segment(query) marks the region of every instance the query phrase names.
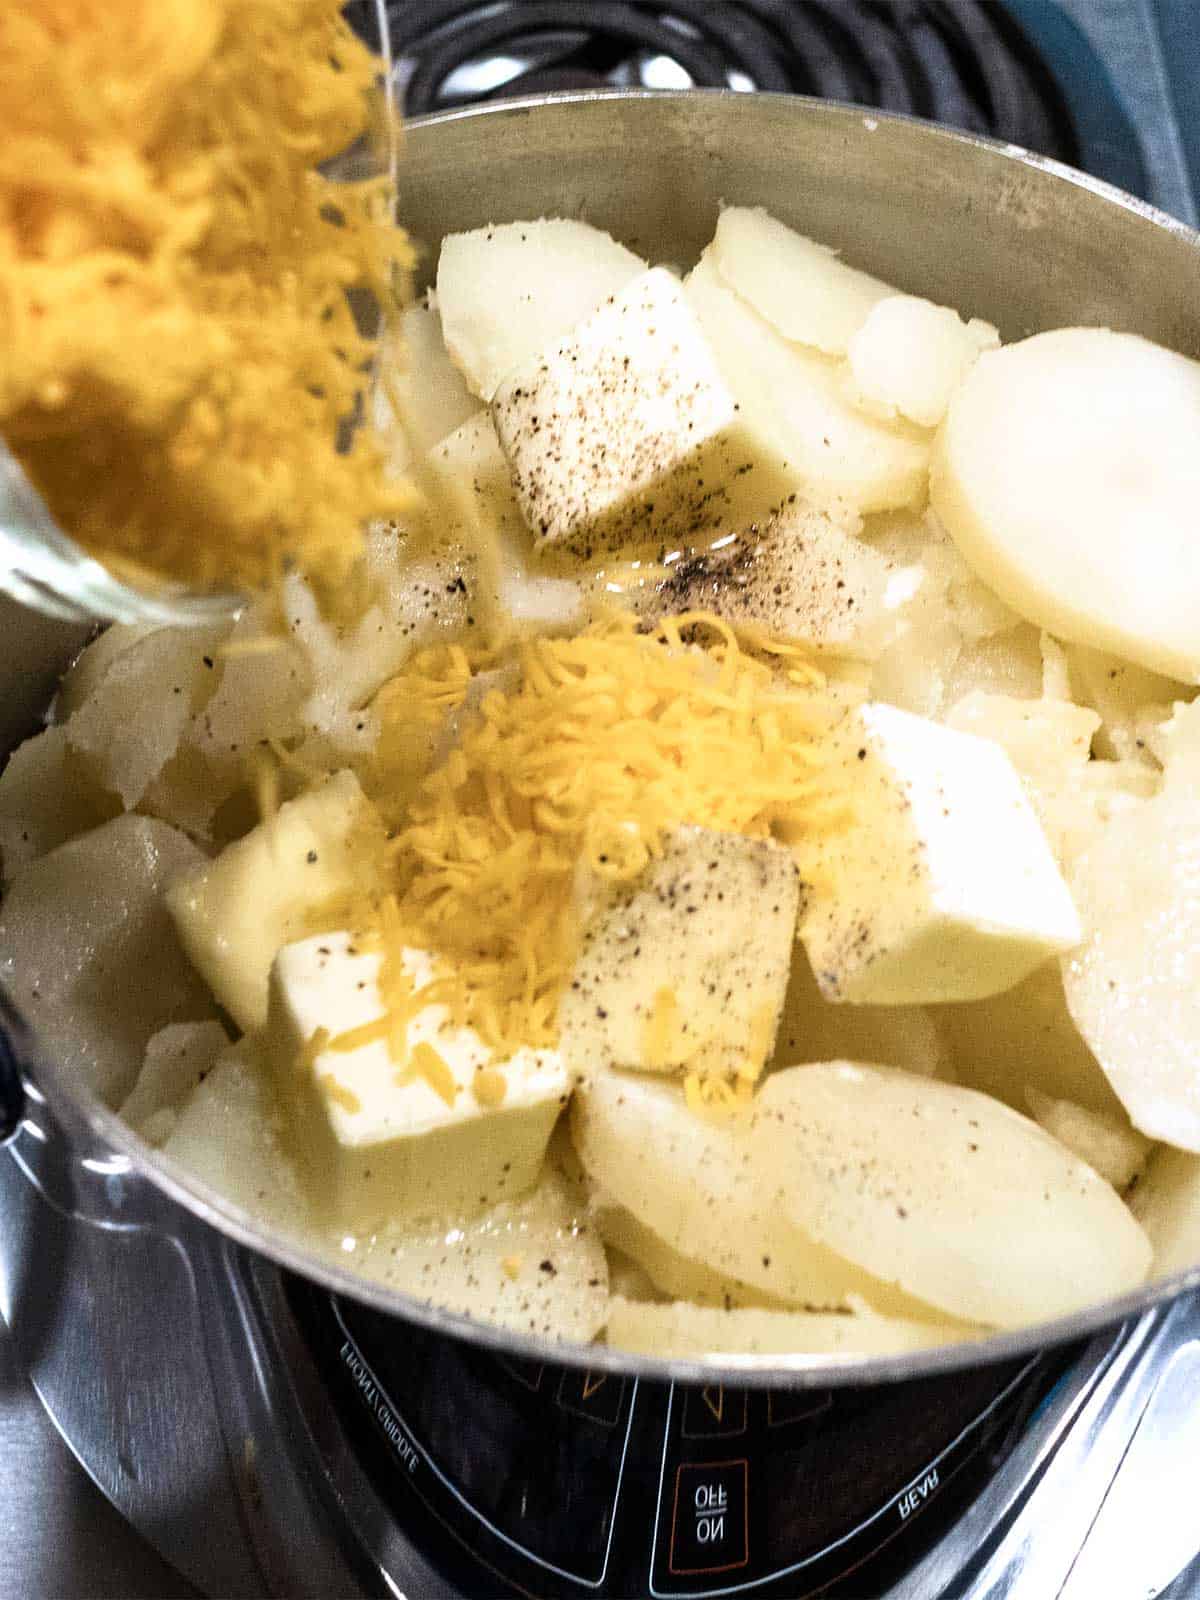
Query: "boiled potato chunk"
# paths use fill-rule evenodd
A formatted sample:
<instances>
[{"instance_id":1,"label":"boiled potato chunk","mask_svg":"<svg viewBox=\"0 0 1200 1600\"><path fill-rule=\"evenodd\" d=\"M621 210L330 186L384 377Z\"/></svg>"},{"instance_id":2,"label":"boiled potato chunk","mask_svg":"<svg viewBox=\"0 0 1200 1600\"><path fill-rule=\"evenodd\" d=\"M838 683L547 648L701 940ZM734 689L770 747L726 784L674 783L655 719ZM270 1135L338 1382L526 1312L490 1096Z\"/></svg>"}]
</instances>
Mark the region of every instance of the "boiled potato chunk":
<instances>
[{"instance_id":1,"label":"boiled potato chunk","mask_svg":"<svg viewBox=\"0 0 1200 1600\"><path fill-rule=\"evenodd\" d=\"M478 408L477 399L471 394L458 367L451 360L444 343L442 321L434 297L428 296L407 306L399 316L395 340L384 347L380 357L375 396L375 424L377 431L397 444L392 463L402 471L411 455L422 454L468 419Z\"/></svg>"},{"instance_id":2,"label":"boiled potato chunk","mask_svg":"<svg viewBox=\"0 0 1200 1600\"><path fill-rule=\"evenodd\" d=\"M954 310L916 297L894 296L877 302L849 342L847 353L847 392L855 403L888 418L898 412L920 426L934 427L941 421L952 393L983 350L999 347L998 330L977 318L965 324Z\"/></svg>"},{"instance_id":3,"label":"boiled potato chunk","mask_svg":"<svg viewBox=\"0 0 1200 1600\"><path fill-rule=\"evenodd\" d=\"M1162 1144L1154 1149L1129 1201L1130 1208L1146 1232L1153 1248L1153 1275L1159 1278L1200 1266L1200 1156Z\"/></svg>"},{"instance_id":4,"label":"boiled potato chunk","mask_svg":"<svg viewBox=\"0 0 1200 1600\"><path fill-rule=\"evenodd\" d=\"M165 900L185 950L218 999L245 1032L254 1032L265 1026L268 1009L268 980L272 961L281 947L313 931L309 919L371 887L383 847L385 829L352 772L345 770L285 805L210 862L204 862L171 883ZM336 911L325 926L338 926Z\"/></svg>"},{"instance_id":5,"label":"boiled potato chunk","mask_svg":"<svg viewBox=\"0 0 1200 1600\"><path fill-rule=\"evenodd\" d=\"M117 797L95 782L82 759L73 748L64 727L51 726L14 749L0 775L0 853L5 878L11 879L22 866L119 813L121 806Z\"/></svg>"},{"instance_id":6,"label":"boiled potato chunk","mask_svg":"<svg viewBox=\"0 0 1200 1600\"><path fill-rule=\"evenodd\" d=\"M1173 745L1161 794L1112 817L1104 831L1073 867L1072 886L1088 933L1082 946L1063 961L1064 986L1071 1013L1137 1128L1151 1137L1200 1153L1200 818L1193 761L1200 739L1200 708L1189 707Z\"/></svg>"},{"instance_id":7,"label":"boiled potato chunk","mask_svg":"<svg viewBox=\"0 0 1200 1600\"><path fill-rule=\"evenodd\" d=\"M1151 1253L1144 1233L1107 1183L1029 1120L976 1091L889 1069L842 1062L792 1068L772 1074L757 1096L749 1137L752 1165L773 1188L774 1204L790 1222L816 1241L953 1317L1007 1328L1050 1319L1135 1288L1146 1277Z\"/></svg>"},{"instance_id":8,"label":"boiled potato chunk","mask_svg":"<svg viewBox=\"0 0 1200 1600\"><path fill-rule=\"evenodd\" d=\"M96 783L120 796L127 810L134 808L175 750L191 717L217 686L215 652L229 628L223 626L193 629L160 628L117 653L89 695L65 723L67 738Z\"/></svg>"},{"instance_id":9,"label":"boiled potato chunk","mask_svg":"<svg viewBox=\"0 0 1200 1600\"><path fill-rule=\"evenodd\" d=\"M496 1205L480 1216L416 1227L395 1224L338 1249L339 1264L422 1301L525 1334L584 1341L594 1338L605 1324L609 1283L607 1263L601 1239L561 1178L548 1169L531 1193L519 1200Z\"/></svg>"},{"instance_id":10,"label":"boiled potato chunk","mask_svg":"<svg viewBox=\"0 0 1200 1600\"><path fill-rule=\"evenodd\" d=\"M472 393L489 402L499 384L510 372L563 335L646 268L646 263L603 231L571 219L542 219L494 225L448 236L442 243L437 273L437 295L446 346Z\"/></svg>"},{"instance_id":11,"label":"boiled potato chunk","mask_svg":"<svg viewBox=\"0 0 1200 1600\"><path fill-rule=\"evenodd\" d=\"M1096 742L1099 754L1133 760L1152 760L1151 753L1147 750L1142 727L1146 712L1166 717L1174 703L1189 697L1189 691L1177 680L1162 676L1105 652L1079 645L1069 648L1069 673L1073 692L1080 701L1095 708L1104 723Z\"/></svg>"},{"instance_id":12,"label":"boiled potato chunk","mask_svg":"<svg viewBox=\"0 0 1200 1600\"><path fill-rule=\"evenodd\" d=\"M586 1173L606 1201L616 1201L672 1250L716 1273L790 1304L823 1308L848 1306L850 1296L861 1295L878 1310L911 1316L914 1302L816 1242L788 1219L778 1197L796 1167L790 1154L775 1163L760 1164L745 1123L736 1119L715 1120L693 1113L676 1084L633 1073L599 1072L575 1094L572 1104L572 1137Z\"/></svg>"},{"instance_id":13,"label":"boiled potato chunk","mask_svg":"<svg viewBox=\"0 0 1200 1600\"><path fill-rule=\"evenodd\" d=\"M244 1041L225 1052L181 1106L174 1128L161 1147L164 1154L255 1222L297 1236L311 1223L305 1192L283 1138L283 1119L266 1072L248 1041Z\"/></svg>"},{"instance_id":14,"label":"boiled potato chunk","mask_svg":"<svg viewBox=\"0 0 1200 1600\"><path fill-rule=\"evenodd\" d=\"M833 250L796 232L760 208L729 207L722 211L711 249L714 262L724 281L786 339L834 355L842 355L876 303L896 293L889 285L842 262Z\"/></svg>"},{"instance_id":15,"label":"boiled potato chunk","mask_svg":"<svg viewBox=\"0 0 1200 1600\"><path fill-rule=\"evenodd\" d=\"M879 1315L865 1307L845 1312L798 1312L756 1308L726 1309L698 1306L685 1301L654 1304L613 1296L609 1304L605 1336L607 1344L648 1355L681 1359L709 1356L820 1354L830 1356L856 1356L898 1354L981 1337L986 1330L942 1320L919 1321Z\"/></svg>"},{"instance_id":16,"label":"boiled potato chunk","mask_svg":"<svg viewBox=\"0 0 1200 1600\"><path fill-rule=\"evenodd\" d=\"M835 364L813 351L787 341L725 282L708 254L686 280L687 295L728 382L758 436L773 443L775 451L812 503L860 513L919 503L927 492L928 436L900 423L891 425L863 416L844 399Z\"/></svg>"},{"instance_id":17,"label":"boiled potato chunk","mask_svg":"<svg viewBox=\"0 0 1200 1600\"><path fill-rule=\"evenodd\" d=\"M1058 960L1051 960L1009 991L979 1001L938 1006L931 1014L952 1058L951 1075L966 1085L996 1098L1023 1112L1027 1109L1026 1090L1030 1086L1050 1097L1071 1102L1107 1115L1121 1114L1121 1103L1068 1011Z\"/></svg>"},{"instance_id":18,"label":"boiled potato chunk","mask_svg":"<svg viewBox=\"0 0 1200 1600\"><path fill-rule=\"evenodd\" d=\"M196 868L204 859L190 841L160 821L126 814L62 845L18 872L0 909L0 978L47 1051L111 1106L119 1104L132 1089L149 1039L167 1024L212 1016L211 1002L181 949L161 898L166 884L180 871Z\"/></svg>"},{"instance_id":19,"label":"boiled potato chunk","mask_svg":"<svg viewBox=\"0 0 1200 1600\"><path fill-rule=\"evenodd\" d=\"M119 1107L119 1115L151 1144L161 1144L176 1124L179 1107L229 1048L229 1039L221 1023L212 1020L170 1025L154 1035L148 1043L140 1072L131 1092Z\"/></svg>"},{"instance_id":20,"label":"boiled potato chunk","mask_svg":"<svg viewBox=\"0 0 1200 1600\"><path fill-rule=\"evenodd\" d=\"M1155 671L1195 683L1200 677L1200 565L1194 559L1196 507L1200 500L1200 364L1133 335L1077 327L1045 333L983 355L955 393L936 444L931 477L932 504L970 565L1018 612L1068 640L1105 649Z\"/></svg>"},{"instance_id":21,"label":"boiled potato chunk","mask_svg":"<svg viewBox=\"0 0 1200 1600\"><path fill-rule=\"evenodd\" d=\"M673 1299L726 1309L743 1306L778 1306L783 1304L766 1293L724 1276L674 1250L624 1206L606 1201L601 1196L594 1198L591 1212L595 1226L607 1245L640 1267L655 1289ZM656 1298L642 1294L633 1298Z\"/></svg>"},{"instance_id":22,"label":"boiled potato chunk","mask_svg":"<svg viewBox=\"0 0 1200 1600\"><path fill-rule=\"evenodd\" d=\"M1107 1180L1122 1195L1143 1171L1152 1142L1131 1127L1126 1118L1089 1109L1067 1100L1057 1100L1029 1086L1026 1096L1030 1113L1049 1134Z\"/></svg>"}]
</instances>

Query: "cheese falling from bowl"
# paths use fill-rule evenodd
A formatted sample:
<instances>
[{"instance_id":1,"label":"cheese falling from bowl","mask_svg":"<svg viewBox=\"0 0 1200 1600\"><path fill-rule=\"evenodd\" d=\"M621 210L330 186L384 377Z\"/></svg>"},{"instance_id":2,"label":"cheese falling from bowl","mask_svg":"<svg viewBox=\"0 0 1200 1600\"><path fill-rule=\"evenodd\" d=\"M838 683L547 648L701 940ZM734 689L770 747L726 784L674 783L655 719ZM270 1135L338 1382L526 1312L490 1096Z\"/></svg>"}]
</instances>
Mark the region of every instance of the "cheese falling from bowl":
<instances>
[{"instance_id":1,"label":"cheese falling from bowl","mask_svg":"<svg viewBox=\"0 0 1200 1600\"><path fill-rule=\"evenodd\" d=\"M403 511L412 493L384 476L382 444L362 430L349 451L338 450L338 427L354 410L374 346L356 326L346 290L363 287L386 307L413 258L406 237L391 221L388 180L337 184L317 170L367 131L378 64L342 18L338 0L132 0L117 6L69 0L16 0L0 13L0 97L6 137L0 169L0 279L4 286L5 358L0 376L0 430L62 529L123 577L253 589L269 588L287 559L332 584L347 575L367 520Z\"/></svg>"}]
</instances>

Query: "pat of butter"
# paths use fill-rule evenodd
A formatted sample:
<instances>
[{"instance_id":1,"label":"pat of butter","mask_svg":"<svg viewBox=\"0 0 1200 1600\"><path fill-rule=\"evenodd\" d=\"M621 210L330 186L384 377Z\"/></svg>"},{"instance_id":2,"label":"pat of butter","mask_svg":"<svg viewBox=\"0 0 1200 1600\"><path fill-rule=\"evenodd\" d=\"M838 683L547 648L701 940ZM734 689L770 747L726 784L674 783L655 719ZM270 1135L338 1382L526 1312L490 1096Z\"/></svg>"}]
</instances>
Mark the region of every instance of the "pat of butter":
<instances>
[{"instance_id":1,"label":"pat of butter","mask_svg":"<svg viewBox=\"0 0 1200 1600\"><path fill-rule=\"evenodd\" d=\"M271 974L270 1043L282 1100L316 1194L347 1225L370 1226L389 1217L453 1215L524 1193L537 1179L549 1136L568 1095L567 1071L556 1051L521 1049L500 1064L475 1030L451 1024L446 1006L437 1002L417 1009L407 1023L407 1062L394 1060L383 1038L340 1051L331 1043L310 1059L306 1048L319 1028L333 1039L382 1018L385 1010L378 986L381 954L358 950L347 932L315 936L284 947L277 956ZM405 949L403 970L417 994L433 980L433 964L425 951Z\"/></svg>"},{"instance_id":2,"label":"pat of butter","mask_svg":"<svg viewBox=\"0 0 1200 1600\"><path fill-rule=\"evenodd\" d=\"M1074 903L1012 762L1000 746L886 705L869 704L852 712L839 732L840 760L852 813L845 825L794 845L805 885L799 930L822 992L828 999L863 1003L908 1004L979 999L1013 986L1042 962L1078 944L1083 934Z\"/></svg>"},{"instance_id":3,"label":"pat of butter","mask_svg":"<svg viewBox=\"0 0 1200 1600\"><path fill-rule=\"evenodd\" d=\"M794 479L730 390L679 281L663 268L641 274L562 339L510 374L497 390L491 408L521 510L539 545L561 544L584 554L647 541L688 540L706 528L744 525L768 514L794 488Z\"/></svg>"},{"instance_id":4,"label":"pat of butter","mask_svg":"<svg viewBox=\"0 0 1200 1600\"><path fill-rule=\"evenodd\" d=\"M573 1072L582 1077L609 1067L756 1077L772 1051L788 980L795 930L799 885L795 863L787 849L773 842L695 826L680 826L663 836L661 851L634 881L610 887L582 868L577 889L584 928L580 951L560 1004L561 1051Z\"/></svg>"}]
</instances>

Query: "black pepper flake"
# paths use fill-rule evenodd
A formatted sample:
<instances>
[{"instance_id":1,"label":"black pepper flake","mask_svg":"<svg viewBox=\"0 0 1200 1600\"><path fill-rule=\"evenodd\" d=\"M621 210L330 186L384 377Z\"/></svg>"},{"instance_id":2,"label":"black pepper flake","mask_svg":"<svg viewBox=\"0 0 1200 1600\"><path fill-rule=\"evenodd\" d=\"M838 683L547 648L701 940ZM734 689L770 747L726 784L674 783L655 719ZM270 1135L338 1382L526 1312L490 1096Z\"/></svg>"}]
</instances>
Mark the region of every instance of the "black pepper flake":
<instances>
[{"instance_id":1,"label":"black pepper flake","mask_svg":"<svg viewBox=\"0 0 1200 1600\"><path fill-rule=\"evenodd\" d=\"M318 854L315 849L311 849L307 852L306 861L309 864L316 864L318 860Z\"/></svg>"}]
</instances>

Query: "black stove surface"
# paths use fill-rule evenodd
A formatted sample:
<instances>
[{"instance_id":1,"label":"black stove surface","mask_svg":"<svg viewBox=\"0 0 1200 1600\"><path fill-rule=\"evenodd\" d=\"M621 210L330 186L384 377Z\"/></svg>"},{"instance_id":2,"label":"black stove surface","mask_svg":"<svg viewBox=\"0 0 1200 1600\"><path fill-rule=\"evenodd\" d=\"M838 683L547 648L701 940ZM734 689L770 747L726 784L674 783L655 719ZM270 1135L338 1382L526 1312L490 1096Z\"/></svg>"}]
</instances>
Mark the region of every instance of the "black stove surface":
<instances>
[{"instance_id":1,"label":"black stove surface","mask_svg":"<svg viewBox=\"0 0 1200 1600\"><path fill-rule=\"evenodd\" d=\"M407 1326L293 1279L288 1297L359 1461L407 1537L458 1594L605 1596L880 1596L940 1538L1003 1460L1059 1376L1079 1356L1076 1347L1030 1360L871 1389L770 1391L669 1386L506 1358Z\"/></svg>"},{"instance_id":2,"label":"black stove surface","mask_svg":"<svg viewBox=\"0 0 1200 1600\"><path fill-rule=\"evenodd\" d=\"M914 115L1015 143L1083 168L1137 193L1148 192L1139 141L1102 65L1082 31L1050 0L679 0L389 0L386 10L398 95L410 116L517 95L603 87L675 88L697 86L798 93ZM347 9L367 38L378 40L377 0L357 0Z\"/></svg>"}]
</instances>

